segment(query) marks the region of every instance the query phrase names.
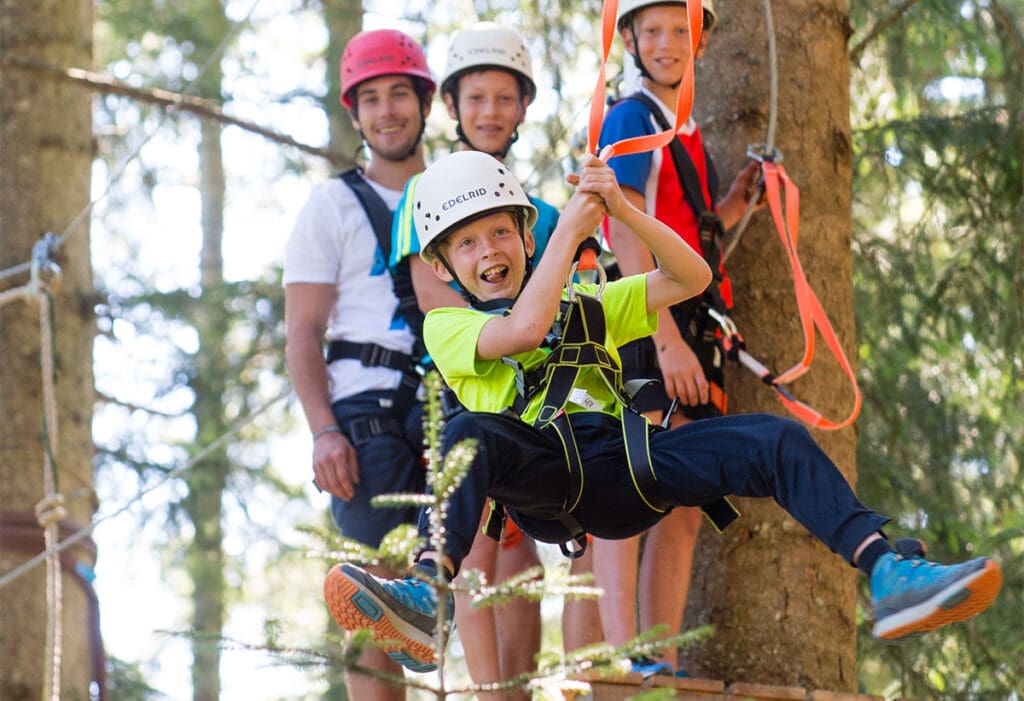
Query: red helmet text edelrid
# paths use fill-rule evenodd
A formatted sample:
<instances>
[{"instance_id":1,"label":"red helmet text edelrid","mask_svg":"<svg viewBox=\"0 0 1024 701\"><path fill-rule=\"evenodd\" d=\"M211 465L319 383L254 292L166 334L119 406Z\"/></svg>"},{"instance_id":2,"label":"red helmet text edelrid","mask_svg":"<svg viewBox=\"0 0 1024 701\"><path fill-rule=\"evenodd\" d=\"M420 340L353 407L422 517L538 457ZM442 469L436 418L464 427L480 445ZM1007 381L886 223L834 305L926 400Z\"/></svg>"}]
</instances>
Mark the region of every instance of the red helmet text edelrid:
<instances>
[{"instance_id":1,"label":"red helmet text edelrid","mask_svg":"<svg viewBox=\"0 0 1024 701\"><path fill-rule=\"evenodd\" d=\"M354 36L345 47L340 63L341 103L350 110L353 105L352 92L361 82L385 75L405 75L420 79L425 82L431 95L436 87L427 64L423 50L415 40L401 31L389 29L363 31Z\"/></svg>"}]
</instances>

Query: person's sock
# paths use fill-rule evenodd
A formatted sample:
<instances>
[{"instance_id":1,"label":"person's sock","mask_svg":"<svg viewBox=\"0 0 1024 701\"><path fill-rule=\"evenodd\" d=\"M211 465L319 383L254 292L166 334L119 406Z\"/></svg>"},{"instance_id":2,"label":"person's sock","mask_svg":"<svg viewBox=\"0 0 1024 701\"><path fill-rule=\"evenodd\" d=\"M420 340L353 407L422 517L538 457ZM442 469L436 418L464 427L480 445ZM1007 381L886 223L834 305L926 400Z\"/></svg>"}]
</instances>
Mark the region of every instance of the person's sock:
<instances>
[{"instance_id":1,"label":"person's sock","mask_svg":"<svg viewBox=\"0 0 1024 701\"><path fill-rule=\"evenodd\" d=\"M888 541L883 538L880 538L867 545L861 553L857 560L856 567L870 577L873 570L879 558L888 553L895 553L896 551Z\"/></svg>"},{"instance_id":2,"label":"person's sock","mask_svg":"<svg viewBox=\"0 0 1024 701\"><path fill-rule=\"evenodd\" d=\"M438 563L432 558L427 557L417 561L413 567L414 572L418 573L426 579L431 580L436 580L438 573ZM444 581L449 582L453 579L453 574L446 568L444 568Z\"/></svg>"}]
</instances>

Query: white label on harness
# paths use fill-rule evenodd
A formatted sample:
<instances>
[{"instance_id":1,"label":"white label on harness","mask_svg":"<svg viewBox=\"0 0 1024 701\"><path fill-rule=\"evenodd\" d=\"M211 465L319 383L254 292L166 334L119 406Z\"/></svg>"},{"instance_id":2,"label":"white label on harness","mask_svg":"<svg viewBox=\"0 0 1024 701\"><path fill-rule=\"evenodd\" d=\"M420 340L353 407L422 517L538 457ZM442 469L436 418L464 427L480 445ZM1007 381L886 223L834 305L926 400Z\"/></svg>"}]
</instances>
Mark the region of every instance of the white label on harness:
<instances>
[{"instance_id":1,"label":"white label on harness","mask_svg":"<svg viewBox=\"0 0 1024 701\"><path fill-rule=\"evenodd\" d=\"M596 400L592 397L584 390L580 388L574 388L569 395L569 401L588 410L595 411L601 411L604 407L603 403Z\"/></svg>"}]
</instances>

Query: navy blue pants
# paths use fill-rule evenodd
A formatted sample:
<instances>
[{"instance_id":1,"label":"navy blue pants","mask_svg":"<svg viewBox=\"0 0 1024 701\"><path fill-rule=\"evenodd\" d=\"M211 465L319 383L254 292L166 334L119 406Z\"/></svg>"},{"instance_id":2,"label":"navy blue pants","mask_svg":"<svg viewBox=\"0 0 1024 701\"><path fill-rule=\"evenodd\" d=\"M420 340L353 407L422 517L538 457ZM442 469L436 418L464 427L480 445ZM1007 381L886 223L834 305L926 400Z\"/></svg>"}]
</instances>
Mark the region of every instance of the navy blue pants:
<instances>
[{"instance_id":1,"label":"navy blue pants","mask_svg":"<svg viewBox=\"0 0 1024 701\"><path fill-rule=\"evenodd\" d=\"M862 539L879 530L888 520L862 505L843 476L799 422L768 414L747 414L695 421L669 431L651 433L650 454L661 495L677 506L706 506L724 496L770 497L832 550L849 561ZM566 530L553 518L564 506L571 488L568 467L560 441L552 431L537 429L509 416L465 411L447 422L442 440L446 452L463 439L475 439L479 446L470 472L448 502L446 551L457 568L470 549L487 497L497 500L528 535L546 542L565 542ZM583 495L572 515L591 535L607 539L623 539L648 529L668 512L655 512L642 502L631 481L619 420L600 413L574 413L570 419L583 466ZM427 519L421 514L420 535L427 535Z\"/></svg>"},{"instance_id":2,"label":"navy blue pants","mask_svg":"<svg viewBox=\"0 0 1024 701\"><path fill-rule=\"evenodd\" d=\"M347 501L331 496L332 517L342 534L372 547L378 547L383 537L393 528L406 523L416 524L418 512L417 507L376 508L369 501L375 496L391 493L422 493L425 488L425 469L423 461L422 405L418 402L405 409L386 406L394 394L389 391L368 391L335 402L331 407L337 423L356 450L359 467L359 482L355 485L353 498Z\"/></svg>"}]
</instances>

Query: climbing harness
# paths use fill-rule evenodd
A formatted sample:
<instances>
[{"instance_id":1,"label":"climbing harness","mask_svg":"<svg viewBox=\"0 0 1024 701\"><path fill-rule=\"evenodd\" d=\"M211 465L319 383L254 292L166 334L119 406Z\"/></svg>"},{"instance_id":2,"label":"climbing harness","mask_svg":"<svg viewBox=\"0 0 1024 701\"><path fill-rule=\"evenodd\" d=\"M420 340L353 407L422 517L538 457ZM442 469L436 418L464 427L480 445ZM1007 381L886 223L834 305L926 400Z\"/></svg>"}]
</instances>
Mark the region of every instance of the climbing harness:
<instances>
[{"instance_id":1,"label":"climbing harness","mask_svg":"<svg viewBox=\"0 0 1024 701\"><path fill-rule=\"evenodd\" d=\"M712 272L712 281L700 297L673 305L671 311L684 338L697 355L709 385L709 402L722 414L727 413L727 395L725 391L721 363L721 354L716 350L721 340L718 329L707 312L712 308L724 316L732 306L732 292L726 281L721 256L724 227L713 205L717 198L719 180L709 153L704 148L704 160L707 176L707 193L702 185L696 165L679 138L673 138L667 145L683 196L697 223L700 253ZM666 130L672 128L663 111L647 93L639 91L623 99L639 103L647 110L661 129Z\"/></svg>"},{"instance_id":2,"label":"climbing harness","mask_svg":"<svg viewBox=\"0 0 1024 701\"><path fill-rule=\"evenodd\" d=\"M562 510L550 519L560 523L569 538L559 543L562 553L571 558L581 557L587 546L586 531L572 514L582 497L584 482L582 462L565 406L574 399L575 383L582 373L589 369L595 370L615 399L622 405L621 424L629 472L635 489L648 508L660 514L674 505L661 495L649 453L649 434L660 427L652 427L644 417L632 407L634 398L651 380L638 379L623 384L619 365L612 359L604 345L606 326L601 300L607 277L596 256L601 247L596 239L589 239L580 246L574 263L568 271L565 288L566 294L545 345L551 350L541 365L528 371L515 359L506 357L502 360L515 371L517 395L510 411L521 418L533 398L542 395L541 405L533 425L542 430L552 430L559 440L566 458L570 489ZM718 531L725 528L739 513L723 498L702 509ZM587 294L574 287L573 280L577 271L594 270L599 280L596 295ZM504 517L503 506L493 504L485 526L485 533L499 540ZM531 535L529 526L522 529Z\"/></svg>"}]
</instances>

